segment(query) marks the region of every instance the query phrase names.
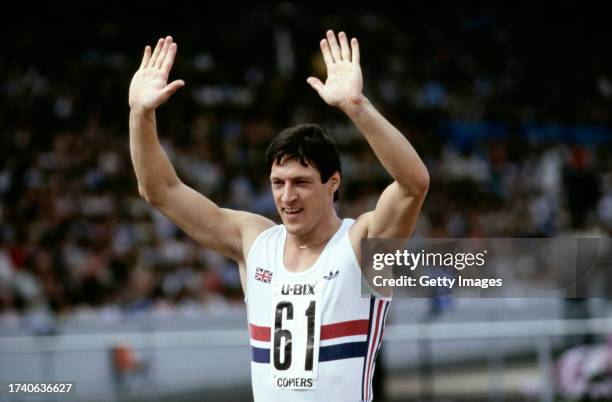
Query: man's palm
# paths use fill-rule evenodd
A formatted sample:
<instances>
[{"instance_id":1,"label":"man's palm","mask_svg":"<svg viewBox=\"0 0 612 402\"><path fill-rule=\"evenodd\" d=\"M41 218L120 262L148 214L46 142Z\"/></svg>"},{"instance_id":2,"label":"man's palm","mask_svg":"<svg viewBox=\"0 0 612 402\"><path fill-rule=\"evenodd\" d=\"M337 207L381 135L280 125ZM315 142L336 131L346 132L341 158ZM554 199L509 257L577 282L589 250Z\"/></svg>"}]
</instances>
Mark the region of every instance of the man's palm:
<instances>
[{"instance_id":1,"label":"man's palm","mask_svg":"<svg viewBox=\"0 0 612 402\"><path fill-rule=\"evenodd\" d=\"M336 41L335 34L331 31L327 31L327 38L320 42L321 49L327 69L327 78L324 85L319 79L310 76L307 81L319 94L324 101L329 105L343 109L358 101L361 97L363 84L362 78L362 74L359 62L359 48L356 38L351 41L352 49L349 45L345 34L341 31L338 37L340 44Z\"/></svg>"},{"instance_id":2,"label":"man's palm","mask_svg":"<svg viewBox=\"0 0 612 402\"><path fill-rule=\"evenodd\" d=\"M332 106L340 107L343 101L347 100L351 101L357 99L361 95L362 87L362 75L360 67L350 62L343 61L335 64L328 67L328 77L320 94L326 103Z\"/></svg>"},{"instance_id":3,"label":"man's palm","mask_svg":"<svg viewBox=\"0 0 612 402\"><path fill-rule=\"evenodd\" d=\"M176 80L169 84L167 82L169 74L173 64L176 53L176 44L172 42L172 37L159 40L155 49L152 54L149 46L146 47L140 68L134 75L130 85L129 96L129 101L130 107L134 109L153 110L159 106L169 98L176 90L184 85L184 81L180 80Z\"/></svg>"}]
</instances>

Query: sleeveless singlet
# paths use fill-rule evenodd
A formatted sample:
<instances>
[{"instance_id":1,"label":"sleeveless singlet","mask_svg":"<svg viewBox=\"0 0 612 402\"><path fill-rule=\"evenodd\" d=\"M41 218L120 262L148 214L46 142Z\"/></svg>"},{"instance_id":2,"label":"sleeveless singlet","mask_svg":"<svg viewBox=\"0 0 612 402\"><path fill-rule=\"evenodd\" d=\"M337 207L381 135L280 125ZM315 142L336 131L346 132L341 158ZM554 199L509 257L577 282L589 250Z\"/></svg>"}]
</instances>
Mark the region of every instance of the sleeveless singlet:
<instances>
[{"instance_id":1,"label":"sleeveless singlet","mask_svg":"<svg viewBox=\"0 0 612 402\"><path fill-rule=\"evenodd\" d=\"M372 381L376 356L380 347L386 317L391 298L361 295L361 271L347 232L355 220L344 219L339 229L328 242L313 266L297 274L284 268L283 253L287 233L283 225L274 226L261 233L254 242L247 257L247 305L251 351L251 374L255 402L348 401L372 401Z\"/></svg>"}]
</instances>

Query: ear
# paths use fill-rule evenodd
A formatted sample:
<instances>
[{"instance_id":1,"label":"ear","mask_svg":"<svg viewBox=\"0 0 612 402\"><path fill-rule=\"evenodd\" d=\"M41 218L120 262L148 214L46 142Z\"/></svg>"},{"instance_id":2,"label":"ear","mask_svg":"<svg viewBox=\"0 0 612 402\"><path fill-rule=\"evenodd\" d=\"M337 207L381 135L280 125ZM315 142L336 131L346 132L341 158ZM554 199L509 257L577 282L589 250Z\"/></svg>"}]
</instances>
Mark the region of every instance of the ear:
<instances>
[{"instance_id":1,"label":"ear","mask_svg":"<svg viewBox=\"0 0 612 402\"><path fill-rule=\"evenodd\" d=\"M337 172L336 172L330 177L329 181L333 191L339 190L338 189L339 187L341 182L341 178L339 173Z\"/></svg>"}]
</instances>

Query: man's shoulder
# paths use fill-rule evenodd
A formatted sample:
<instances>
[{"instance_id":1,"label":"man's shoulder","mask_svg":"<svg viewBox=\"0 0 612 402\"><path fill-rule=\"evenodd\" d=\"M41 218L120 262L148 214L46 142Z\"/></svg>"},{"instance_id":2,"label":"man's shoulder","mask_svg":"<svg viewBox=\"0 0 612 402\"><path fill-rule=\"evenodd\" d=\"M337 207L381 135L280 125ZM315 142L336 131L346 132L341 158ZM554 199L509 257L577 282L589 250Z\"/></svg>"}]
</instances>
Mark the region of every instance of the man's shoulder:
<instances>
[{"instance_id":1,"label":"man's shoulder","mask_svg":"<svg viewBox=\"0 0 612 402\"><path fill-rule=\"evenodd\" d=\"M233 210L229 209L223 209L226 216L231 222L220 223L223 224L231 224L238 230L242 247L241 257L237 261L241 266L246 260L246 258L251 247L256 238L262 233L268 229L277 226L273 221L261 215L246 211Z\"/></svg>"}]
</instances>

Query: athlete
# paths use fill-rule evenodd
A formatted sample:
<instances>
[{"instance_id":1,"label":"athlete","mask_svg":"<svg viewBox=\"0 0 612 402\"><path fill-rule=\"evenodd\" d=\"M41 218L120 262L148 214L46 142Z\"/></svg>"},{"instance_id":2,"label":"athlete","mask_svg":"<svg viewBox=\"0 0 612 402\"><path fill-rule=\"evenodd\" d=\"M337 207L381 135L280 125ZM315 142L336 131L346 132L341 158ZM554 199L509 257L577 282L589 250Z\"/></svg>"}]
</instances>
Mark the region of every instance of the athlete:
<instances>
[{"instance_id":1,"label":"athlete","mask_svg":"<svg viewBox=\"0 0 612 402\"><path fill-rule=\"evenodd\" d=\"M133 77L129 92L130 118L130 149L140 195L151 205L163 213L202 246L216 251L237 263L247 306L252 356L252 387L255 401L371 401L374 363L380 344L390 298L379 294L361 297L360 242L362 238L410 237L429 186L429 176L426 168L409 141L375 109L362 92L362 76L358 41L354 38L349 41L344 31L336 35L331 29L319 43L328 73L324 83L315 77L308 77L307 82L327 104L342 110L361 132L384 167L394 180L382 193L373 211L366 212L355 220L339 218L334 208L334 199L341 182L340 155L334 140L319 126L306 124L284 130L271 143L266 153L272 192L283 225L276 225L266 218L252 213L221 208L204 196L186 185L179 179L159 142L156 127L155 110L185 83L181 80L167 81L178 49L170 36L159 40L154 50L147 46L139 69Z\"/></svg>"}]
</instances>

